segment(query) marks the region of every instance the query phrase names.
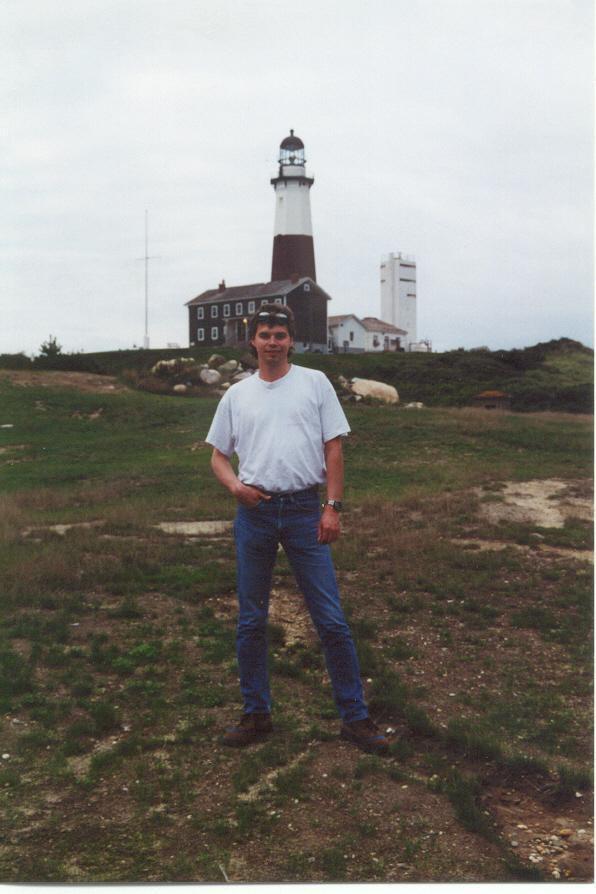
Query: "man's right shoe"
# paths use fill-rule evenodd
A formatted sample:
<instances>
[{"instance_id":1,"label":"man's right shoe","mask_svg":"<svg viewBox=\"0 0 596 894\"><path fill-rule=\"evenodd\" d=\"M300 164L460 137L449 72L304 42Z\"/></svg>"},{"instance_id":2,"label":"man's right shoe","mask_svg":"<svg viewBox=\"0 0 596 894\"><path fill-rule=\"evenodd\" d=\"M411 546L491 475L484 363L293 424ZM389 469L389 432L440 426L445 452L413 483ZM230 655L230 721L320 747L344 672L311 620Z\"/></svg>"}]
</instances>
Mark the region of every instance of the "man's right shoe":
<instances>
[{"instance_id":1,"label":"man's right shoe","mask_svg":"<svg viewBox=\"0 0 596 894\"><path fill-rule=\"evenodd\" d=\"M272 732L273 728L270 713L251 713L249 714L243 714L238 724L227 729L221 739L221 744L232 747L243 747L265 738Z\"/></svg>"},{"instance_id":2,"label":"man's right shoe","mask_svg":"<svg viewBox=\"0 0 596 894\"><path fill-rule=\"evenodd\" d=\"M389 741L372 720L368 717L363 719L350 722L343 722L340 732L341 737L354 744L361 749L369 753L381 755L387 754L389 750Z\"/></svg>"}]
</instances>

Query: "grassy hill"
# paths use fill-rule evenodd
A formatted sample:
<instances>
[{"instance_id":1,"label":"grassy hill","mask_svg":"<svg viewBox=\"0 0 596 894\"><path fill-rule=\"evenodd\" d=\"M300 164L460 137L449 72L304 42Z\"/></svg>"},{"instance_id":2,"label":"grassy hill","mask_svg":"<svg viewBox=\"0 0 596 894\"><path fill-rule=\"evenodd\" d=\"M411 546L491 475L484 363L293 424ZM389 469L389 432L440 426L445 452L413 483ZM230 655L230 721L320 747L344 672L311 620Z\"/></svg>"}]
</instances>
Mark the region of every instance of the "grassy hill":
<instances>
[{"instance_id":1,"label":"grassy hill","mask_svg":"<svg viewBox=\"0 0 596 894\"><path fill-rule=\"evenodd\" d=\"M130 390L58 388L50 373L20 378L0 371L0 456L4 481L0 527L0 738L0 823L7 830L0 853L0 878L4 883L263 882L452 882L587 881L590 877L592 630L591 521L586 517L592 461L591 420L568 414L515 414L439 407L419 413L351 403L345 406L353 432L345 446L347 485L342 538L332 547L344 604L357 642L367 699L375 720L396 732L389 757L366 756L341 740L320 649L284 556L278 557L271 603L270 652L276 735L244 751L220 747L218 735L240 713L235 644L235 575L232 536L169 530L177 522L232 521L234 502L209 472L210 450L203 440L218 399L191 400ZM542 509L567 511L563 525L510 513L508 482L542 488ZM440 357L303 358L328 364L355 363L441 363Z\"/></svg>"},{"instance_id":2,"label":"grassy hill","mask_svg":"<svg viewBox=\"0 0 596 894\"><path fill-rule=\"evenodd\" d=\"M507 351L461 350L430 354L402 353L330 354L301 354L294 357L296 364L322 369L333 381L339 375L380 380L396 386L402 402L421 401L430 406L463 406L469 404L475 395L485 390L501 390L511 395L512 409L518 411L554 410L589 413L593 411L593 351L576 341L564 338L526 348ZM39 357L32 361L23 355L0 355L0 368L20 368L55 369L121 375L127 370L148 371L158 360L184 356L205 362L213 352L209 347L192 349L138 350L59 355L51 360ZM244 351L222 347L217 351L227 358L240 359Z\"/></svg>"}]
</instances>

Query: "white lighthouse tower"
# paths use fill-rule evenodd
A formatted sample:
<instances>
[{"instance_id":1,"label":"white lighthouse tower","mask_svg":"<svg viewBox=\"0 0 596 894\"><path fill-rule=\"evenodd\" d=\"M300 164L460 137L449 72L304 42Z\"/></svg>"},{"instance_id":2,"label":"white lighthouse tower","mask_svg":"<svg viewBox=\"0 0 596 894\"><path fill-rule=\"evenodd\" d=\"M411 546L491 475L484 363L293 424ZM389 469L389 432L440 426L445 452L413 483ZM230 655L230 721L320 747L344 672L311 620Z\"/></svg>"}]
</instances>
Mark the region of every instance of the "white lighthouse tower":
<instances>
[{"instance_id":1,"label":"white lighthouse tower","mask_svg":"<svg viewBox=\"0 0 596 894\"><path fill-rule=\"evenodd\" d=\"M382 256L380 268L381 302L381 319L405 330L407 334L404 340L407 351L419 349L415 347L417 343L416 271L416 261L414 257L400 252L395 252Z\"/></svg>"},{"instance_id":2,"label":"white lighthouse tower","mask_svg":"<svg viewBox=\"0 0 596 894\"><path fill-rule=\"evenodd\" d=\"M275 192L275 216L271 281L290 279L295 276L312 278L316 282L314 250L309 195L314 178L307 176L305 168L304 145L301 139L290 129L290 135L281 141L280 147L279 168L278 176L270 180Z\"/></svg>"}]
</instances>

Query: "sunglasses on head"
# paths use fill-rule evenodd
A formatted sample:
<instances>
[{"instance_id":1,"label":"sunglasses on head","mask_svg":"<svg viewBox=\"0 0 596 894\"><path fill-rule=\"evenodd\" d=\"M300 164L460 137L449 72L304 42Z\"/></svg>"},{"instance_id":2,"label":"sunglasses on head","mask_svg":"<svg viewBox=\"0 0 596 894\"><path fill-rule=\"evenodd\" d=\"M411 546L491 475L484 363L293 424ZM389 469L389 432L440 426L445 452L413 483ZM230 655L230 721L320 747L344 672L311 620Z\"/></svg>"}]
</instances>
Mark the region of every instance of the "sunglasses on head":
<instances>
[{"instance_id":1,"label":"sunglasses on head","mask_svg":"<svg viewBox=\"0 0 596 894\"><path fill-rule=\"evenodd\" d=\"M289 318L287 313L283 312L279 312L259 311L256 318L260 321L265 321L271 324L277 321L286 322L287 324Z\"/></svg>"}]
</instances>

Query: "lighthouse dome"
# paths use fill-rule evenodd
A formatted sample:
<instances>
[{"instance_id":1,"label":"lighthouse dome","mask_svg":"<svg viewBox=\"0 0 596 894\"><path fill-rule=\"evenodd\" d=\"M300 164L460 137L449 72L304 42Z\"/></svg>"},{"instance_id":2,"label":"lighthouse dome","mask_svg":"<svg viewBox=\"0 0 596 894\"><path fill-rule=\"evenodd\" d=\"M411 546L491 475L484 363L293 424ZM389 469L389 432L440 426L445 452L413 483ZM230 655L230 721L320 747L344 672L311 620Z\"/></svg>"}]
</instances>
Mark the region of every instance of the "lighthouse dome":
<instances>
[{"instance_id":1,"label":"lighthouse dome","mask_svg":"<svg viewBox=\"0 0 596 894\"><path fill-rule=\"evenodd\" d=\"M304 149L304 145L302 141L299 137L295 136L292 128L290 131L290 136L284 138L280 145L280 149L285 150L297 150Z\"/></svg>"}]
</instances>

